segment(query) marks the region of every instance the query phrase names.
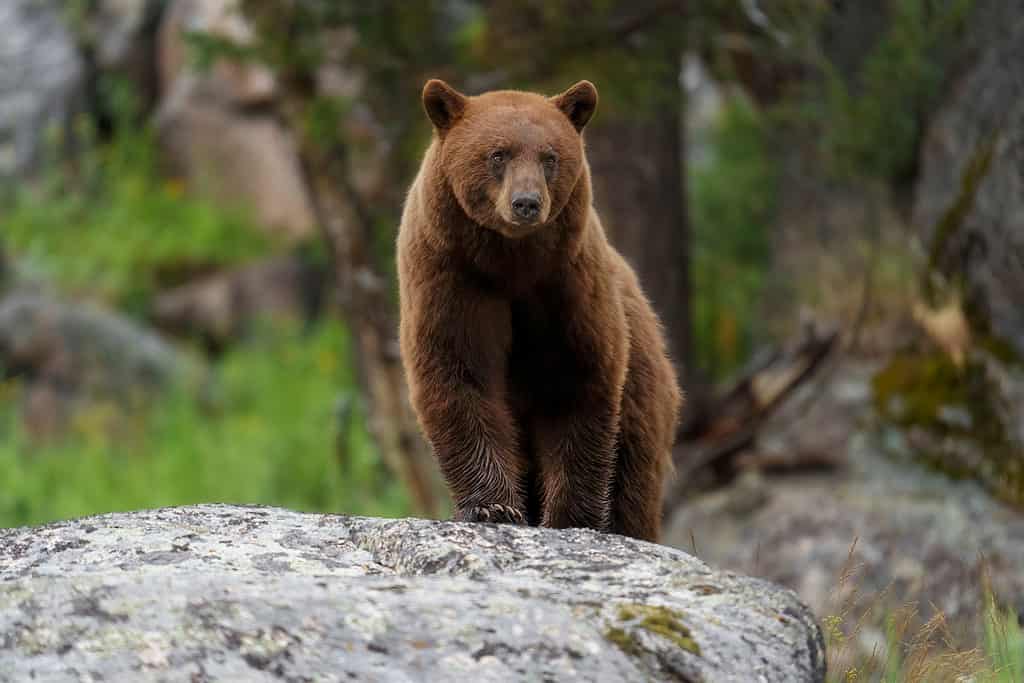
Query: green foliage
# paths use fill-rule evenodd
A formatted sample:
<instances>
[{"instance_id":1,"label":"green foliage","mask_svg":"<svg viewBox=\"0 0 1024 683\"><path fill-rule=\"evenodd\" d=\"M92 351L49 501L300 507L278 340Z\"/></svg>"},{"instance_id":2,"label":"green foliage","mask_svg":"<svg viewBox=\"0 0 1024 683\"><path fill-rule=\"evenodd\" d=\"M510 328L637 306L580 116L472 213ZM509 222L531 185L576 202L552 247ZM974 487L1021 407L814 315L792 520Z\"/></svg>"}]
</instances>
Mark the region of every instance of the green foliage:
<instances>
[{"instance_id":1,"label":"green foliage","mask_svg":"<svg viewBox=\"0 0 1024 683\"><path fill-rule=\"evenodd\" d=\"M180 182L162 180L159 174L153 130L133 124L135 108L130 91L112 86L107 97L118 117L115 136L111 142L100 144L88 119L81 120L77 129L83 151L72 163L54 168L41 182L19 186L0 205L4 241L14 257L68 290L87 293L138 311L158 286L175 283L189 274L228 264L237 263L267 253L272 245L243 215L186 195Z\"/></svg>"},{"instance_id":2,"label":"green foliage","mask_svg":"<svg viewBox=\"0 0 1024 683\"><path fill-rule=\"evenodd\" d=\"M341 138L341 128L338 123L343 121L351 107L351 103L343 98L335 96L318 96L311 101L305 114L305 129L304 134L310 142L328 148L332 145L345 143Z\"/></svg>"},{"instance_id":3,"label":"green foliage","mask_svg":"<svg viewBox=\"0 0 1024 683\"><path fill-rule=\"evenodd\" d=\"M690 179L694 233L694 317L699 365L718 375L734 370L750 353L758 341L760 295L769 263L769 230L775 209L776 178L767 143L766 130L761 115L743 99L735 98L727 103L709 139L710 161L690 169Z\"/></svg>"},{"instance_id":4,"label":"green foliage","mask_svg":"<svg viewBox=\"0 0 1024 683\"><path fill-rule=\"evenodd\" d=\"M928 114L934 106L946 65L957 43L975 0L891 0L885 4L888 12L887 29L854 74L844 75L824 58L819 61L823 77L820 89L812 89L810 101L821 130L821 148L833 170L842 175L900 180L911 176L916 162L918 146Z\"/></svg>"},{"instance_id":5,"label":"green foliage","mask_svg":"<svg viewBox=\"0 0 1024 683\"><path fill-rule=\"evenodd\" d=\"M404 493L380 462L359 416L347 362L347 338L340 324L327 321L308 334L291 331L269 331L255 343L229 352L219 367L212 398L201 402L183 386L155 406L141 420L129 438L112 438L91 426L88 416L78 421L76 430L60 442L41 445L30 442L20 429L15 410L17 387L0 385L0 527L32 524L104 512L204 502L263 503L303 510L398 516L409 513ZM340 420L338 405L354 407L354 413Z\"/></svg>"}]
</instances>

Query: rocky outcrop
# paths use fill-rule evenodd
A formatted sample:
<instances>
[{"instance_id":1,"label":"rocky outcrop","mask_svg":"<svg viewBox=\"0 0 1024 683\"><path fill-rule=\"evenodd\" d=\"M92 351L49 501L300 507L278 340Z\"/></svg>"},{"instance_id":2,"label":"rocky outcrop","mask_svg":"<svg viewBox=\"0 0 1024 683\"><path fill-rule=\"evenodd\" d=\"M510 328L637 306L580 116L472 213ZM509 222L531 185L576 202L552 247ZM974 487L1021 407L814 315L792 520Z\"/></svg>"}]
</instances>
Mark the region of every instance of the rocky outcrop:
<instances>
[{"instance_id":1,"label":"rocky outcrop","mask_svg":"<svg viewBox=\"0 0 1024 683\"><path fill-rule=\"evenodd\" d=\"M1024 514L991 498L977 481L957 480L930 471L914 458L907 430L878 424L872 409L871 380L878 365L845 361L828 374L800 388L782 411L765 426L756 451L746 458L762 471L751 470L727 487L691 499L675 511L667 525L664 542L690 550L710 563L780 583L797 591L821 619L843 617L846 632L860 627L858 644L865 658L886 645L884 618L914 602L925 619L941 609L960 646L975 645L986 579L1000 602L1024 616ZM834 459L833 469L818 469L824 452Z\"/></svg>"},{"instance_id":2,"label":"rocky outcrop","mask_svg":"<svg viewBox=\"0 0 1024 683\"><path fill-rule=\"evenodd\" d=\"M909 444L919 458L952 475L976 479L1001 499L1024 509L1024 432L1020 418L1024 407L1024 217L1024 70L1024 1L985 0L976 4L959 51L959 61L949 74L941 103L929 122L919 159L912 220L926 247L928 275L926 292L939 309L931 316L936 324L945 312L963 310L972 348L949 359L920 346L894 358L876 380L877 404L887 420L906 430Z\"/></svg>"},{"instance_id":3,"label":"rocky outcrop","mask_svg":"<svg viewBox=\"0 0 1024 683\"><path fill-rule=\"evenodd\" d=\"M36 167L45 150L48 133L64 134L80 101L84 68L73 39L61 18L59 4L34 0L6 0L0 4L0 124L0 178L19 174ZM48 139L52 143L60 136L51 134Z\"/></svg>"},{"instance_id":4,"label":"rocky outcrop","mask_svg":"<svg viewBox=\"0 0 1024 683\"><path fill-rule=\"evenodd\" d=\"M970 645L983 603L983 574L987 572L997 597L1024 616L1024 516L988 498L975 482L954 482L911 465L895 464L863 451L843 475L812 474L750 478L684 506L673 519L665 541L688 549L694 544L701 559L781 583L796 590L821 618L841 614L854 589L859 593L849 627L874 600L880 601L871 617L881 619L906 603L915 601L924 616L931 616L932 607L942 611L963 642ZM884 630L872 631L881 624L871 623L866 628L877 636L867 645L884 644ZM844 586L843 575L847 569L851 575Z\"/></svg>"},{"instance_id":5,"label":"rocky outcrop","mask_svg":"<svg viewBox=\"0 0 1024 683\"><path fill-rule=\"evenodd\" d=\"M187 33L203 34L244 45L253 41L252 29L237 10L237 4L228 0L176 0L170 4L160 27L158 57L162 97L156 120L160 143L171 171L186 180L190 189L229 205L245 207L263 229L290 239L308 238L314 233L315 217L294 141L271 111L278 87L271 72L264 66L233 61L226 58L216 59L209 70L199 70L188 61Z\"/></svg>"},{"instance_id":6,"label":"rocky outcrop","mask_svg":"<svg viewBox=\"0 0 1024 683\"><path fill-rule=\"evenodd\" d=\"M0 680L75 680L86 671L95 680L354 680L435 681L595 680L600 681L819 681L824 679L824 654L820 630L793 594L765 582L714 569L679 551L616 536L584 531L302 514L280 509L205 505L94 517L41 527L0 531Z\"/></svg>"},{"instance_id":7,"label":"rocky outcrop","mask_svg":"<svg viewBox=\"0 0 1024 683\"><path fill-rule=\"evenodd\" d=\"M942 107L930 123L920 159L920 175L916 188L913 221L929 242L933 264L953 280L965 278L967 308L973 323L1013 347L1019 357L1024 357L1024 307L1020 306L1024 282L1024 143L1024 33L1024 2L996 0L978 4L972 23L965 63L959 66Z\"/></svg>"},{"instance_id":8,"label":"rocky outcrop","mask_svg":"<svg viewBox=\"0 0 1024 683\"><path fill-rule=\"evenodd\" d=\"M114 75L130 79L145 106L150 104L153 61L152 31L159 17L162 0L95 0L85 3L74 3L63 0L4 0L0 5L0 170L0 177L14 177L37 170L47 161L58 158L81 142L80 130L71 122L77 114L105 106L97 86L104 77Z\"/></svg>"}]
</instances>

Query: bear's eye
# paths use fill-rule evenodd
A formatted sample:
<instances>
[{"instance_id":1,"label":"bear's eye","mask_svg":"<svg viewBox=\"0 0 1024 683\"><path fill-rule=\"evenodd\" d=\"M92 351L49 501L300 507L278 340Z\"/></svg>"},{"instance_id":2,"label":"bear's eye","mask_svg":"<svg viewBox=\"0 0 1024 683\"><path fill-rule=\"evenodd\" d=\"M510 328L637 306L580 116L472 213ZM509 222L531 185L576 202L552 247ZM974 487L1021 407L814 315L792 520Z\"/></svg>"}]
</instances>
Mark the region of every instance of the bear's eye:
<instances>
[{"instance_id":1,"label":"bear's eye","mask_svg":"<svg viewBox=\"0 0 1024 683\"><path fill-rule=\"evenodd\" d=\"M550 182L555 176L557 165L557 157L552 153L545 153L541 155L541 161L545 177Z\"/></svg>"},{"instance_id":2,"label":"bear's eye","mask_svg":"<svg viewBox=\"0 0 1024 683\"><path fill-rule=\"evenodd\" d=\"M507 158L507 153L503 150L496 150L490 154L489 159L492 163L497 164L501 164L505 162Z\"/></svg>"}]
</instances>

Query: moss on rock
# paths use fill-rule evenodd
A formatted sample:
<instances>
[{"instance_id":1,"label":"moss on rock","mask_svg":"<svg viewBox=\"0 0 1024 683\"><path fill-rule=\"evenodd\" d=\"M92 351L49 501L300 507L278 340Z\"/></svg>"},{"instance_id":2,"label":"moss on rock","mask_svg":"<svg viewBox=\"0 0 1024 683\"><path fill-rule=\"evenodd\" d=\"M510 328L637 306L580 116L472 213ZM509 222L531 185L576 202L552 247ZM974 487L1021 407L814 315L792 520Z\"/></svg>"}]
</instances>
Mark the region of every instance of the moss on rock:
<instances>
[{"instance_id":1,"label":"moss on rock","mask_svg":"<svg viewBox=\"0 0 1024 683\"><path fill-rule=\"evenodd\" d=\"M620 606L617 613L619 621L667 639L674 643L679 647L698 656L701 654L700 647L693 638L690 629L681 621L679 613L666 607L629 603ZM627 654L632 655L640 654L643 650L632 633L622 627L608 627L604 636Z\"/></svg>"},{"instance_id":2,"label":"moss on rock","mask_svg":"<svg viewBox=\"0 0 1024 683\"><path fill-rule=\"evenodd\" d=\"M943 214L936 226L929 254L928 274L941 269L941 263L946 254L949 243L960 229L973 208L980 184L987 174L990 168L997 138L993 135L978 145L961 176L960 190L956 198ZM925 290L932 298L931 280L925 279Z\"/></svg>"},{"instance_id":3,"label":"moss on rock","mask_svg":"<svg viewBox=\"0 0 1024 683\"><path fill-rule=\"evenodd\" d=\"M637 656L642 654L643 650L632 635L624 629L617 627L609 627L605 632L605 637L626 654L630 656Z\"/></svg>"},{"instance_id":4,"label":"moss on rock","mask_svg":"<svg viewBox=\"0 0 1024 683\"><path fill-rule=\"evenodd\" d=\"M988 360L981 356L973 356L960 368L941 352L898 354L873 380L873 392L876 409L883 420L907 430L916 458L952 477L976 479L1003 501L1024 507L1024 446L1013 437L1013 429L1006 422L1007 411L1000 406L1001 392L989 369Z\"/></svg>"}]
</instances>

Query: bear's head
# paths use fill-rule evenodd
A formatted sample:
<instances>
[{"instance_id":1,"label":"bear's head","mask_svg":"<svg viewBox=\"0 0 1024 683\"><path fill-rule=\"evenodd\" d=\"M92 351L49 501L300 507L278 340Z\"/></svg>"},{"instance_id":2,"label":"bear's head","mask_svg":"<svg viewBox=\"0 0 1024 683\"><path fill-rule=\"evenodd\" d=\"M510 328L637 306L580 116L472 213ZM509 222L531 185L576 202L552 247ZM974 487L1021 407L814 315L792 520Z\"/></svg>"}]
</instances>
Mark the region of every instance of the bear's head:
<instances>
[{"instance_id":1,"label":"bear's head","mask_svg":"<svg viewBox=\"0 0 1024 683\"><path fill-rule=\"evenodd\" d=\"M515 91L495 91L472 97L464 95L440 80L430 80L423 90L423 105L437 133L440 145L440 162L449 185L463 211L476 223L514 239L524 237L552 223L566 205L586 167L581 132L594 113L598 98L596 88L588 81L581 81L559 95L549 98L531 93Z\"/></svg>"}]
</instances>

